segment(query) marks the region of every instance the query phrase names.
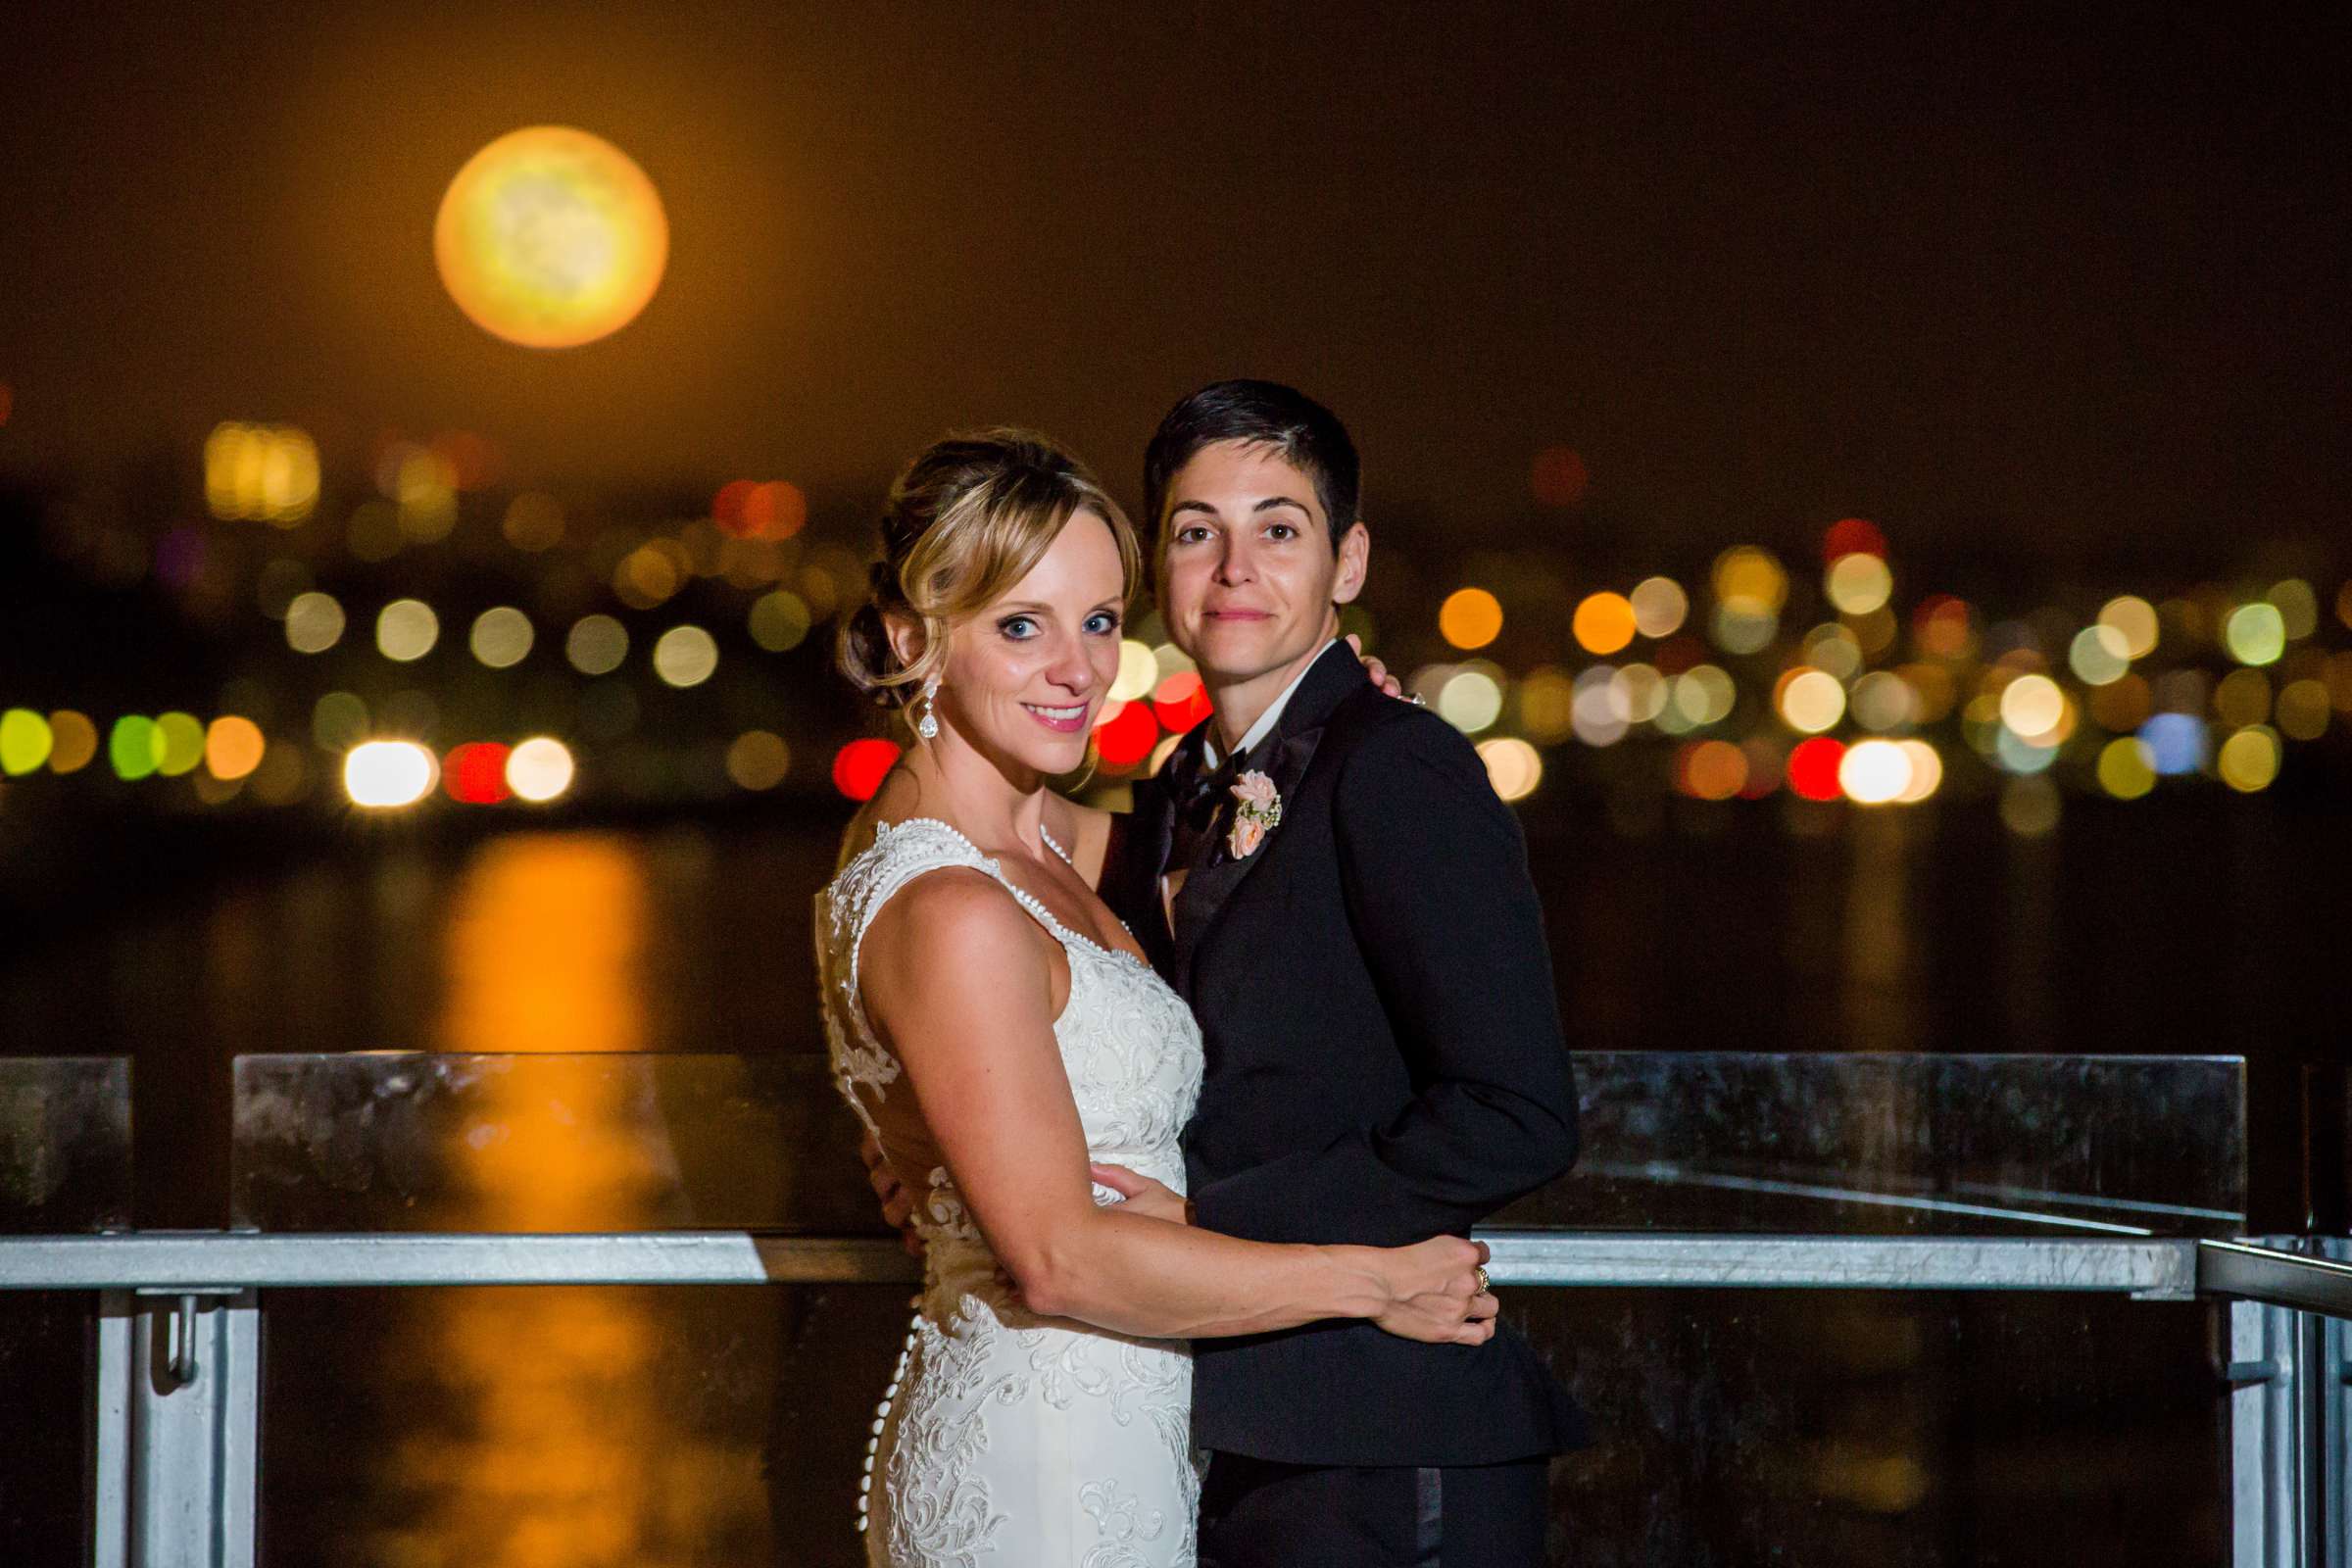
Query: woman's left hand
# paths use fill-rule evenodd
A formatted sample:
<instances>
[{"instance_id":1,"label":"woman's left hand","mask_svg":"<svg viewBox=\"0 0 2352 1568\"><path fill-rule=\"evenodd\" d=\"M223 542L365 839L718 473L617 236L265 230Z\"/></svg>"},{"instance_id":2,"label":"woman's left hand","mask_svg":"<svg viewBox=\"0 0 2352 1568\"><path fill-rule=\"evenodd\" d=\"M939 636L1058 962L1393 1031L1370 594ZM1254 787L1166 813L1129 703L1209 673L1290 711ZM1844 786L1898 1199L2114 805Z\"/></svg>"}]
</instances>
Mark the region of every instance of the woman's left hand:
<instances>
[{"instance_id":1,"label":"woman's left hand","mask_svg":"<svg viewBox=\"0 0 2352 1568\"><path fill-rule=\"evenodd\" d=\"M1384 694L1393 698L1402 698L1403 692L1400 683L1380 659L1365 653L1359 636L1349 632L1344 639L1361 661L1367 676Z\"/></svg>"}]
</instances>

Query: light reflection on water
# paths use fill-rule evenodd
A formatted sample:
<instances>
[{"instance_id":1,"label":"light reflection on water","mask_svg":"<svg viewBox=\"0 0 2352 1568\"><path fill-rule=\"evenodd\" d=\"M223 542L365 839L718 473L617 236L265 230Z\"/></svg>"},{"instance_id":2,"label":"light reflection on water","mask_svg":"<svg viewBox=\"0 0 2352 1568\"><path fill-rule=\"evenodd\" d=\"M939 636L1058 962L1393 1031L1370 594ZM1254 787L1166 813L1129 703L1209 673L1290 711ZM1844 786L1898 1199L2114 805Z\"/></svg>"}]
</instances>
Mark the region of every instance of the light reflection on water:
<instances>
[{"instance_id":1,"label":"light reflection on water","mask_svg":"<svg viewBox=\"0 0 2352 1568\"><path fill-rule=\"evenodd\" d=\"M403 1522L357 1544L363 1562L522 1568L650 1568L702 1561L695 1543L763 1529L766 1508L752 1456L702 1441L663 1406L653 1371L661 1326L646 1291L547 1288L406 1292L388 1348L397 1365L430 1370L431 1395L382 1454L380 1483ZM528 1053L634 1052L647 1044L648 870L641 848L620 837L564 834L501 838L486 845L457 880L442 940L446 986L435 1043L450 1051ZM642 1141L625 1135L616 1080L584 1064L552 1063L535 1075L486 1078L480 1117L448 1151L457 1194L435 1227L525 1232L637 1228L653 1223L652 1195L671 1184Z\"/></svg>"}]
</instances>

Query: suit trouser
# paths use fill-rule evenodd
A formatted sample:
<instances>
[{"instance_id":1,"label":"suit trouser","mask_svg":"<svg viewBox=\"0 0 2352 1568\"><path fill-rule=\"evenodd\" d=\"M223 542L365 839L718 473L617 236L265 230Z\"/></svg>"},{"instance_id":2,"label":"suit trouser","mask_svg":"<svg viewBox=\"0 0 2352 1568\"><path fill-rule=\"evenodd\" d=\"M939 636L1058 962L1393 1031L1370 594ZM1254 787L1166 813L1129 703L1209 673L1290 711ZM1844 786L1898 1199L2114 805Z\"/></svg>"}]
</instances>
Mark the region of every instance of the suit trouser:
<instances>
[{"instance_id":1,"label":"suit trouser","mask_svg":"<svg viewBox=\"0 0 2352 1568\"><path fill-rule=\"evenodd\" d=\"M1548 1457L1466 1467L1327 1467L1285 1464L1223 1452L1214 1454L1201 1492L1200 1568L1541 1568L1545 1556Z\"/></svg>"}]
</instances>

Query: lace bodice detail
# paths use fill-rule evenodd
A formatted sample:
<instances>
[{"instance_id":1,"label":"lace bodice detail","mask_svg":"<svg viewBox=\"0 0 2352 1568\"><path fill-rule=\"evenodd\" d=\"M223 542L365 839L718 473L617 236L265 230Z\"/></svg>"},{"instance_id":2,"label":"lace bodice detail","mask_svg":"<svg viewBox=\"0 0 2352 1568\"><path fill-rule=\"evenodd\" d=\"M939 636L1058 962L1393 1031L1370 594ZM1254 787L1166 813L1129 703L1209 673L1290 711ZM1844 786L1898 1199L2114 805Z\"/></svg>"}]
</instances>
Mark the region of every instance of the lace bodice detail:
<instances>
[{"instance_id":1,"label":"lace bodice detail","mask_svg":"<svg viewBox=\"0 0 2352 1568\"><path fill-rule=\"evenodd\" d=\"M1201 1072L1200 1035L1186 1004L1146 962L1073 932L954 827L928 817L882 825L873 844L848 863L819 898L817 928L826 1028L837 1086L915 1191L932 1193L935 1223L959 1233L967 1227L950 1178L927 1154L933 1146L909 1094L898 1093L902 1068L873 1031L859 994L859 951L870 922L890 898L921 874L949 867L976 868L999 882L1062 946L1070 968L1070 994L1054 1029L1093 1158L1131 1166L1182 1190L1183 1168L1180 1135L1199 1095Z\"/></svg>"},{"instance_id":2,"label":"lace bodice detail","mask_svg":"<svg viewBox=\"0 0 2352 1568\"><path fill-rule=\"evenodd\" d=\"M825 1025L837 1086L900 1170L941 1197L953 1197L953 1186L935 1163L919 1172L898 1157L932 1148L910 1096L899 1092L899 1061L874 1034L858 993L858 948L881 906L916 877L954 865L980 870L1000 883L1057 941L1070 961L1070 998L1053 1026L1091 1154L1183 1188L1182 1132L1200 1096L1200 1029L1186 1004L1147 963L1073 932L955 828L928 817L883 827L818 898L818 977L825 993Z\"/></svg>"},{"instance_id":3,"label":"lace bodice detail","mask_svg":"<svg viewBox=\"0 0 2352 1568\"><path fill-rule=\"evenodd\" d=\"M1191 1361L1183 1345L1135 1339L1028 1313L998 1283L995 1259L965 1205L893 1056L868 1020L859 990L859 946L877 911L907 883L933 870L964 866L994 877L1063 948L1071 974L1067 1003L1053 1026L1092 1159L1123 1164L1183 1190L1180 1135L1200 1093L1201 1037L1187 1005L1145 962L1073 932L951 825L918 817L879 828L873 845L847 863L817 901L817 951L826 1029L837 1086L916 1198L916 1225L925 1242L926 1283L918 1313L874 1425L858 1524L877 1568L1193 1568L1198 1483L1189 1439ZM1098 1187L1098 1203L1117 1197Z\"/></svg>"}]
</instances>

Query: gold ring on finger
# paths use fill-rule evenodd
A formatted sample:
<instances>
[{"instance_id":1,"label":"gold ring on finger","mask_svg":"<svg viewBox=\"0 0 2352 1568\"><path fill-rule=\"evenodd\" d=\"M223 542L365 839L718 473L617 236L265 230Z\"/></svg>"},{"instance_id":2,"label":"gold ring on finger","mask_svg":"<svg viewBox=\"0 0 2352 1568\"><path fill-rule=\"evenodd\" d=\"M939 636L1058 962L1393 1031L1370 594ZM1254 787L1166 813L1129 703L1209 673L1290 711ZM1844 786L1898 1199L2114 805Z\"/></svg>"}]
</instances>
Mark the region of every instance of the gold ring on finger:
<instances>
[{"instance_id":1,"label":"gold ring on finger","mask_svg":"<svg viewBox=\"0 0 2352 1568\"><path fill-rule=\"evenodd\" d=\"M1474 1267L1474 1275L1477 1285L1478 1291L1483 1294L1491 1291L1491 1281L1488 1269L1483 1264Z\"/></svg>"}]
</instances>

